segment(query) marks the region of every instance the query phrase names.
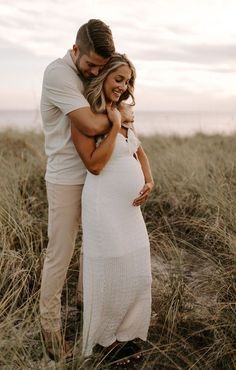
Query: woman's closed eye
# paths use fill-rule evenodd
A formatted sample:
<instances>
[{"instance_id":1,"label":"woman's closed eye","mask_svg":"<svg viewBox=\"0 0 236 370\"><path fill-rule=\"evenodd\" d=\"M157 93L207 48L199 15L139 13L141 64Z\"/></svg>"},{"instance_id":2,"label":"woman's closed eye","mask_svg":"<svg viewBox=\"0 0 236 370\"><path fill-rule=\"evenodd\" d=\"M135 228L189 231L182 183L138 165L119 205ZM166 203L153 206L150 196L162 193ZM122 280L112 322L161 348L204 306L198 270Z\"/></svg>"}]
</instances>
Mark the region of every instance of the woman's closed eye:
<instances>
[{"instance_id":1,"label":"woman's closed eye","mask_svg":"<svg viewBox=\"0 0 236 370\"><path fill-rule=\"evenodd\" d=\"M122 83L124 81L119 79L118 81L118 79L114 80L118 83ZM125 85L128 86L129 82L129 80L127 81L125 81Z\"/></svg>"}]
</instances>

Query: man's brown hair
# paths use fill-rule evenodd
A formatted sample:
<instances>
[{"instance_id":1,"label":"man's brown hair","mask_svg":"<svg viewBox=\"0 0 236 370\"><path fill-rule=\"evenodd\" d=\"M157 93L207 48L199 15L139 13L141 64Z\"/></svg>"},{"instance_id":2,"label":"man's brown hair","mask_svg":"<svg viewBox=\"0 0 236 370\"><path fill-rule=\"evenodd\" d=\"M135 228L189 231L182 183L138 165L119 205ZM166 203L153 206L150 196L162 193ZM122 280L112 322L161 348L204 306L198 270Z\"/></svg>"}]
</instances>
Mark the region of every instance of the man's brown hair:
<instances>
[{"instance_id":1,"label":"man's brown hair","mask_svg":"<svg viewBox=\"0 0 236 370\"><path fill-rule=\"evenodd\" d=\"M80 46L80 54L89 54L90 51L92 51L104 58L109 58L115 51L114 43L111 30L110 30L109 26L100 20L95 19L91 19L85 24L81 26L77 33L76 40L76 44Z\"/></svg>"}]
</instances>

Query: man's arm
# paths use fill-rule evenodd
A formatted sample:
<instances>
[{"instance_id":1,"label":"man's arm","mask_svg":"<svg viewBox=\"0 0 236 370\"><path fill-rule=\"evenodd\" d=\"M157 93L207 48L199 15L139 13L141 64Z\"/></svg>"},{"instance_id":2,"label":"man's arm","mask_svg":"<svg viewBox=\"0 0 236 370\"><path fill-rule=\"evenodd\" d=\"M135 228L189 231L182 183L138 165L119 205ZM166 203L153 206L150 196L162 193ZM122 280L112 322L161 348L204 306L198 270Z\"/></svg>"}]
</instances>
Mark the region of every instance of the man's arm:
<instances>
[{"instance_id":1,"label":"man's arm","mask_svg":"<svg viewBox=\"0 0 236 370\"><path fill-rule=\"evenodd\" d=\"M83 134L87 136L93 136L102 135L108 133L111 127L107 114L97 113L93 113L89 107L84 107L71 112L68 115L74 127L78 130ZM121 103L121 108L119 108L121 115L121 122L128 122L133 121L133 113L132 106L125 103Z\"/></svg>"},{"instance_id":2,"label":"man's arm","mask_svg":"<svg viewBox=\"0 0 236 370\"><path fill-rule=\"evenodd\" d=\"M96 141L95 137L88 137L87 135L83 135L80 131L76 129L72 122L71 129L71 137L77 151L85 165L88 170L95 175L99 175L101 171L109 160L113 151L116 137L120 129L121 125L121 115L117 109L112 109L108 107L108 114L112 123L111 129L104 139L97 148Z\"/></svg>"},{"instance_id":3,"label":"man's arm","mask_svg":"<svg viewBox=\"0 0 236 370\"><path fill-rule=\"evenodd\" d=\"M107 133L111 127L107 114L97 113L93 113L89 107L83 107L69 113L68 114L69 117L74 127L78 130L84 135L89 136L93 136L102 135Z\"/></svg>"}]
</instances>

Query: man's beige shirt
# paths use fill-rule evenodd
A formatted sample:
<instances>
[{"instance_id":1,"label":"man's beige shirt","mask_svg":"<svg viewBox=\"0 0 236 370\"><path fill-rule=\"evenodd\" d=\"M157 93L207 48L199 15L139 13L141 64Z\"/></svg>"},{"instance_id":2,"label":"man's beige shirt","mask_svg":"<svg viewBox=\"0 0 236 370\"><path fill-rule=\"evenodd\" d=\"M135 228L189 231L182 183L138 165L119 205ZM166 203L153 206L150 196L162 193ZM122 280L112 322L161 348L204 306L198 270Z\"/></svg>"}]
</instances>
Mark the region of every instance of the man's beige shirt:
<instances>
[{"instance_id":1,"label":"man's beige shirt","mask_svg":"<svg viewBox=\"0 0 236 370\"><path fill-rule=\"evenodd\" d=\"M79 76L76 68L68 51L64 57L56 60L47 67L44 74L41 101L41 112L43 124L43 129L45 137L45 151L48 158L45 179L49 182L56 184L71 185L83 184L86 176L86 169L75 148L71 138L71 122L67 114L77 109L89 106L88 102L83 95L83 84Z\"/></svg>"}]
</instances>

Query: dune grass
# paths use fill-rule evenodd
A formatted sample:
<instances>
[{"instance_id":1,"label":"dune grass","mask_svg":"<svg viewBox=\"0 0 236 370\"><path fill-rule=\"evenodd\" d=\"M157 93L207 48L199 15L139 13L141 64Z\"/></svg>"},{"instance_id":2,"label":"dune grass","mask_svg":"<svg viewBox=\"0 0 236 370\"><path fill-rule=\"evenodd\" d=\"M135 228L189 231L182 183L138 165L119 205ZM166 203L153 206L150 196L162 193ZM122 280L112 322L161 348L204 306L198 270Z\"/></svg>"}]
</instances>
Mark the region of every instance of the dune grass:
<instances>
[{"instance_id":1,"label":"dune grass","mask_svg":"<svg viewBox=\"0 0 236 370\"><path fill-rule=\"evenodd\" d=\"M151 241L153 280L153 296L152 317L148 342L142 345L145 356L135 369L148 369L170 370L174 369L215 370L236 369L236 161L236 136L206 136L199 134L191 138L165 137L142 138L143 145L149 156L155 179L156 187L148 201L143 207L143 211ZM86 369L106 369L114 368L100 364L99 356L95 357L89 365L84 364L78 354L69 365L46 363L43 356L44 350L40 331L38 303L42 263L47 241L47 205L44 180L45 160L42 135L31 133L23 134L7 131L0 136L1 179L0 189L0 369L7 369ZM79 235L74 256L70 266L62 298L63 318L66 331L79 345L81 325L76 307L76 283L78 275L78 261L81 235Z\"/></svg>"}]
</instances>

